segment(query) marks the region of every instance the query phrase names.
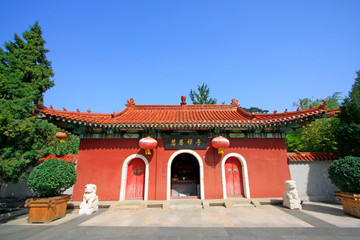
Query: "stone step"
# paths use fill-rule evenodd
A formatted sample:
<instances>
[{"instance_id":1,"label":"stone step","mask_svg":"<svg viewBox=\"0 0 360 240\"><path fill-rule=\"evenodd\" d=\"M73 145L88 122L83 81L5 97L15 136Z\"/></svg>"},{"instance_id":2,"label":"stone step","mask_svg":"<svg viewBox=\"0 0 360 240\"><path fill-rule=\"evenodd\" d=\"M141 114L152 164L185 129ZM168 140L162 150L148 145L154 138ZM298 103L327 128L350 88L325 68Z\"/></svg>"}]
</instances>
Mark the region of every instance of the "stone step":
<instances>
[{"instance_id":1,"label":"stone step","mask_svg":"<svg viewBox=\"0 0 360 240\"><path fill-rule=\"evenodd\" d=\"M193 199L173 199L169 201L164 201L152 200L148 201L136 200L127 200L119 202L118 201L100 202L99 207L108 208L111 210L124 210L149 209L186 209L197 208L195 209L204 208L204 209L211 208L220 208L243 207L260 207L263 205L276 203L280 202L280 199L270 199L266 201L263 199L232 198L231 198L226 199L211 199L207 200ZM78 208L81 202L73 202L67 205L73 208Z\"/></svg>"},{"instance_id":2,"label":"stone step","mask_svg":"<svg viewBox=\"0 0 360 240\"><path fill-rule=\"evenodd\" d=\"M202 209L203 207L202 205L198 204L199 205L185 204L181 204L183 205L177 204L170 204L169 208L172 209Z\"/></svg>"},{"instance_id":3,"label":"stone step","mask_svg":"<svg viewBox=\"0 0 360 240\"><path fill-rule=\"evenodd\" d=\"M253 205L251 199L243 198L230 198L225 200L227 201L228 203L229 201L233 208L234 207L254 207L254 203Z\"/></svg>"},{"instance_id":4,"label":"stone step","mask_svg":"<svg viewBox=\"0 0 360 240\"><path fill-rule=\"evenodd\" d=\"M146 202L146 207L149 209L169 209L169 202L167 201L163 201L151 200Z\"/></svg>"},{"instance_id":5,"label":"stone step","mask_svg":"<svg viewBox=\"0 0 360 240\"><path fill-rule=\"evenodd\" d=\"M131 201L124 201L122 202L118 202L111 204L109 210L136 210L145 209L146 207L146 203L142 201L133 202Z\"/></svg>"},{"instance_id":6,"label":"stone step","mask_svg":"<svg viewBox=\"0 0 360 240\"><path fill-rule=\"evenodd\" d=\"M282 205L283 201L284 200L280 197L276 197L278 198L257 198L256 200L262 205Z\"/></svg>"},{"instance_id":7,"label":"stone step","mask_svg":"<svg viewBox=\"0 0 360 240\"><path fill-rule=\"evenodd\" d=\"M147 208L158 209L163 209L164 207L164 203L148 203L147 206Z\"/></svg>"},{"instance_id":8,"label":"stone step","mask_svg":"<svg viewBox=\"0 0 360 240\"><path fill-rule=\"evenodd\" d=\"M195 208L203 208L202 203L203 202L199 199L174 199L169 202L169 208L172 209L178 209Z\"/></svg>"},{"instance_id":9,"label":"stone step","mask_svg":"<svg viewBox=\"0 0 360 240\"><path fill-rule=\"evenodd\" d=\"M217 207L222 208L228 207L230 206L226 204L224 199L213 199L209 200L203 200L202 204L204 209Z\"/></svg>"}]
</instances>

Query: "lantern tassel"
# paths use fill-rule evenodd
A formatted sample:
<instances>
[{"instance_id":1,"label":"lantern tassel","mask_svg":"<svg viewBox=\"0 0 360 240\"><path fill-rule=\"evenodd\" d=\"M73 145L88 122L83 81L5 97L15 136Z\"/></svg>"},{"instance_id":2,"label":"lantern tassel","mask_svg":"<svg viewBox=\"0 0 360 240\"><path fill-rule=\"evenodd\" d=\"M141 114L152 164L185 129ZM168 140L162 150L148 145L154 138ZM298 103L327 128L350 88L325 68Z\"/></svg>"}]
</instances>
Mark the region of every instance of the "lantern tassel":
<instances>
[{"instance_id":1,"label":"lantern tassel","mask_svg":"<svg viewBox=\"0 0 360 240\"><path fill-rule=\"evenodd\" d=\"M65 141L66 140L62 139L61 138L60 143L65 143Z\"/></svg>"},{"instance_id":2,"label":"lantern tassel","mask_svg":"<svg viewBox=\"0 0 360 240\"><path fill-rule=\"evenodd\" d=\"M218 154L223 154L224 153L223 148L218 148Z\"/></svg>"},{"instance_id":3,"label":"lantern tassel","mask_svg":"<svg viewBox=\"0 0 360 240\"><path fill-rule=\"evenodd\" d=\"M151 155L151 153L150 149L145 149L145 154L147 155Z\"/></svg>"}]
</instances>

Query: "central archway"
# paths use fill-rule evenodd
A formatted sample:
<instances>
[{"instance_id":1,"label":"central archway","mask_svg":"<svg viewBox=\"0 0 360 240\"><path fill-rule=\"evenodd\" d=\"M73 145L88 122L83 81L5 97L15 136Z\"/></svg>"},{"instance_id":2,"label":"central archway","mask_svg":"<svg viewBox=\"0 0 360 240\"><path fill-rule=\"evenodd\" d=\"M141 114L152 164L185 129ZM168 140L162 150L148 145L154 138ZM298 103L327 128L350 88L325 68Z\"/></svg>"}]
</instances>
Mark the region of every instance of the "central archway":
<instances>
[{"instance_id":1,"label":"central archway","mask_svg":"<svg viewBox=\"0 0 360 240\"><path fill-rule=\"evenodd\" d=\"M174 177L174 175L172 172L172 166L175 159L175 163L183 156L190 155L189 157L193 159L198 162L198 171L197 169L198 173L194 180L198 181L199 183L200 197L201 199L205 199L204 190L204 180L203 167L203 163L201 158L195 151L191 150L179 150L172 154L168 162L167 171L167 200L171 200L171 181L172 173ZM185 178L186 176L186 172L183 176ZM195 168L197 168L195 165L194 169Z\"/></svg>"}]
</instances>

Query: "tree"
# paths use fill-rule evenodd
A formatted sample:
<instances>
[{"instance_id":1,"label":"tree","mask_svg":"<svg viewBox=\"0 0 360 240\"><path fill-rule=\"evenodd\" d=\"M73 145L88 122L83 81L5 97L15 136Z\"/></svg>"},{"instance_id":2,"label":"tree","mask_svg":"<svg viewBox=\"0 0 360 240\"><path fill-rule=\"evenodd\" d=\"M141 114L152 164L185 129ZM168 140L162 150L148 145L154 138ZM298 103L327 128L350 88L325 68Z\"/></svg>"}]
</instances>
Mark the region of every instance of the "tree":
<instances>
[{"instance_id":1,"label":"tree","mask_svg":"<svg viewBox=\"0 0 360 240\"><path fill-rule=\"evenodd\" d=\"M286 136L286 140L287 150L290 152L336 152L338 148L338 144L335 137L335 134L339 126L339 122L337 118L334 117L330 118L326 118L318 119L305 126L294 131L290 133ZM310 98L305 98L303 99L299 99L297 102L293 103L293 106L297 107L301 110L309 109L311 106L315 107L319 106L323 101L319 99L313 100ZM327 102L326 108L327 110L339 108L341 99L340 92L335 92L333 95L329 96L325 99Z\"/></svg>"},{"instance_id":2,"label":"tree","mask_svg":"<svg viewBox=\"0 0 360 240\"><path fill-rule=\"evenodd\" d=\"M203 83L202 86L198 85L198 93L193 90L191 90L189 95L191 100L192 100L193 104L216 104L217 102L217 100L209 97L210 91L210 90L207 85L208 84Z\"/></svg>"},{"instance_id":3,"label":"tree","mask_svg":"<svg viewBox=\"0 0 360 240\"><path fill-rule=\"evenodd\" d=\"M308 109L311 107L309 106L316 107L322 104L322 99L311 100L313 99L311 98L304 98L302 99L298 99L298 101L293 103L292 106L295 107L299 108L299 110L303 110ZM341 104L341 100L344 99L340 96L341 94L341 92L335 92L334 94L325 98L325 99L327 102L326 109L329 110L333 109L337 109L339 108Z\"/></svg>"},{"instance_id":4,"label":"tree","mask_svg":"<svg viewBox=\"0 0 360 240\"><path fill-rule=\"evenodd\" d=\"M313 100L312 102L311 98L305 98L303 99L298 99L298 101L293 103L292 105L293 107L297 107L300 111L301 110L309 109L311 104L312 104Z\"/></svg>"},{"instance_id":5,"label":"tree","mask_svg":"<svg viewBox=\"0 0 360 240\"><path fill-rule=\"evenodd\" d=\"M55 125L51 124L46 121L37 119L33 113L36 108L35 103L41 103L43 100L43 93L55 84L51 79L54 75L53 71L51 67L51 62L47 60L46 55L49 50L44 47L45 41L42 37L42 32L40 27L37 22L22 34L23 39L16 34L14 36L14 41L5 43L5 50L0 47L0 188L3 181L9 181L16 182L22 179L27 173L28 166L35 164L37 160L49 154L53 154L57 144L59 144L54 134L60 130Z\"/></svg>"},{"instance_id":6,"label":"tree","mask_svg":"<svg viewBox=\"0 0 360 240\"><path fill-rule=\"evenodd\" d=\"M341 111L339 115L339 127L336 133L336 138L338 142L340 156L360 156L360 94L360 71L356 72L357 76L348 97L345 98L343 104L340 108Z\"/></svg>"},{"instance_id":7,"label":"tree","mask_svg":"<svg viewBox=\"0 0 360 240\"><path fill-rule=\"evenodd\" d=\"M252 107L248 108L243 107L241 108L247 112L252 113L266 113L270 112L268 110L264 110L256 107Z\"/></svg>"},{"instance_id":8,"label":"tree","mask_svg":"<svg viewBox=\"0 0 360 240\"><path fill-rule=\"evenodd\" d=\"M289 152L337 152L337 142L335 138L335 133L338 127L338 119L333 117L331 118L325 118L316 120L305 126L290 133L286 137L286 142L287 148Z\"/></svg>"}]
</instances>

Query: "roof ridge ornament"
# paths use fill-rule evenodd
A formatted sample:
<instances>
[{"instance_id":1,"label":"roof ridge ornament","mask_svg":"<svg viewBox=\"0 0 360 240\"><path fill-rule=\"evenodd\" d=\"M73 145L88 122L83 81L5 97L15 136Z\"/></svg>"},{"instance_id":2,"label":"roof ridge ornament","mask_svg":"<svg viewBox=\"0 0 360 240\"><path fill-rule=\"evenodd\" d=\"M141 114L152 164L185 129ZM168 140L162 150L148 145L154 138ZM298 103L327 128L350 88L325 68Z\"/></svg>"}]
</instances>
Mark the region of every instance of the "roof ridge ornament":
<instances>
[{"instance_id":1,"label":"roof ridge ornament","mask_svg":"<svg viewBox=\"0 0 360 240\"><path fill-rule=\"evenodd\" d=\"M132 98L129 99L131 100L127 100L127 104L125 104L125 106L130 107L131 107L135 106L134 99Z\"/></svg>"},{"instance_id":2,"label":"roof ridge ornament","mask_svg":"<svg viewBox=\"0 0 360 240\"><path fill-rule=\"evenodd\" d=\"M241 105L239 104L237 99L233 98L231 101L231 105L237 107L239 107Z\"/></svg>"},{"instance_id":3,"label":"roof ridge ornament","mask_svg":"<svg viewBox=\"0 0 360 240\"><path fill-rule=\"evenodd\" d=\"M181 106L183 106L187 104L186 101L186 96L181 96Z\"/></svg>"},{"instance_id":4,"label":"roof ridge ornament","mask_svg":"<svg viewBox=\"0 0 360 240\"><path fill-rule=\"evenodd\" d=\"M320 105L320 108L326 108L327 104L327 100L322 100L323 103Z\"/></svg>"}]
</instances>

